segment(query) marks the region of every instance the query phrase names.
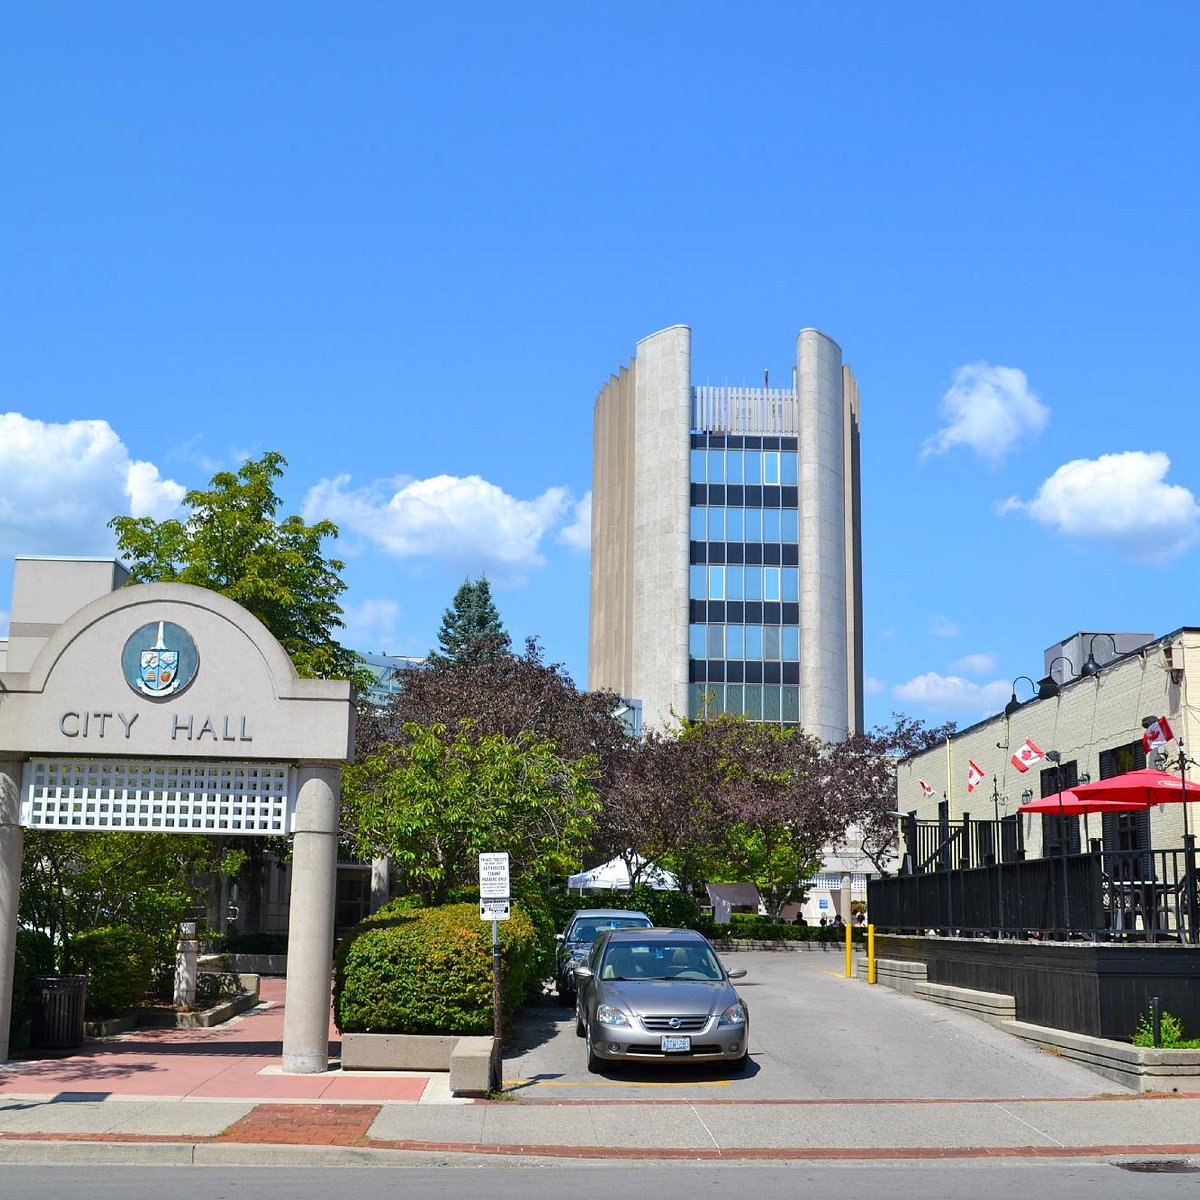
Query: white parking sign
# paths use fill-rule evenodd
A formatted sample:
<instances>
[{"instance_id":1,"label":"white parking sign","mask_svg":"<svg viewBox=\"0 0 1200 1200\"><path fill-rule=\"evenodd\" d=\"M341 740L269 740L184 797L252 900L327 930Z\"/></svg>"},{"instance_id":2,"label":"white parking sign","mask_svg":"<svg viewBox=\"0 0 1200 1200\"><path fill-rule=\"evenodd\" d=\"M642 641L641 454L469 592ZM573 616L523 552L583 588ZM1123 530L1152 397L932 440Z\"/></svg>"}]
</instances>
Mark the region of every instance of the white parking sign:
<instances>
[{"instance_id":1,"label":"white parking sign","mask_svg":"<svg viewBox=\"0 0 1200 1200\"><path fill-rule=\"evenodd\" d=\"M479 860L480 899L507 899L511 896L510 887L509 856L506 851L496 853L480 853Z\"/></svg>"}]
</instances>

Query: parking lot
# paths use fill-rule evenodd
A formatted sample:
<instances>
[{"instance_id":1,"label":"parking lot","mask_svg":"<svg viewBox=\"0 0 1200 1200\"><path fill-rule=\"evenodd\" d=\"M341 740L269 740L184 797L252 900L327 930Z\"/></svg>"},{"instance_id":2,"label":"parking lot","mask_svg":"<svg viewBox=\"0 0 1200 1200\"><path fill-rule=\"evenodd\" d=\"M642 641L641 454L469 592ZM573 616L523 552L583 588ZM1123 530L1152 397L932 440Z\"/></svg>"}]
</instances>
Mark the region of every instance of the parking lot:
<instances>
[{"instance_id":1,"label":"parking lot","mask_svg":"<svg viewBox=\"0 0 1200 1200\"><path fill-rule=\"evenodd\" d=\"M735 984L750 1010L750 1063L745 1073L730 1073L729 1067L649 1064L605 1067L600 1075L586 1072L584 1042L575 1036L574 1008L561 1007L550 986L539 1001L520 1010L504 1052L504 1081L509 1093L527 1100L645 1100L652 1097L681 1100L784 1100L1078 1097L1119 1092L1121 1087L1079 1066L1041 1052L977 1018L844 976L844 953L837 948L788 951L747 951L721 955L727 968L745 967L748 975Z\"/></svg>"}]
</instances>

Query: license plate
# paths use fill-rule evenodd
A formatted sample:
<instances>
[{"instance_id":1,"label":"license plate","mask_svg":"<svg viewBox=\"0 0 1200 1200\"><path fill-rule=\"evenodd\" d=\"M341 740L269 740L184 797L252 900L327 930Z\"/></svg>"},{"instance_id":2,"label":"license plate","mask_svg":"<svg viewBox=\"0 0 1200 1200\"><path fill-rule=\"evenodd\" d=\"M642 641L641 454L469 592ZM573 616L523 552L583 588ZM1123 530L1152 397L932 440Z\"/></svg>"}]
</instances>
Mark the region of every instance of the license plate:
<instances>
[{"instance_id":1,"label":"license plate","mask_svg":"<svg viewBox=\"0 0 1200 1200\"><path fill-rule=\"evenodd\" d=\"M663 1036L661 1039L661 1049L663 1053L683 1053L690 1052L691 1048L691 1043L690 1036Z\"/></svg>"}]
</instances>

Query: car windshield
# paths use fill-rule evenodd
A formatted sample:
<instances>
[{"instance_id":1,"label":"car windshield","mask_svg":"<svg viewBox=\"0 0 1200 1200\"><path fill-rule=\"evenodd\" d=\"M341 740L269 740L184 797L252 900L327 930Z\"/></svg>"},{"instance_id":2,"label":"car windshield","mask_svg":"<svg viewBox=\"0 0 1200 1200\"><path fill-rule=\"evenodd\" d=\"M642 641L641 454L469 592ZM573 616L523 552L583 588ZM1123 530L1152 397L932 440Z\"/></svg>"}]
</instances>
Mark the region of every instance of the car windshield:
<instances>
[{"instance_id":1,"label":"car windshield","mask_svg":"<svg viewBox=\"0 0 1200 1200\"><path fill-rule=\"evenodd\" d=\"M622 941L607 948L600 971L600 978L606 980L660 980L679 979L717 981L723 978L723 972L719 962L709 946L691 941L680 943Z\"/></svg>"},{"instance_id":2,"label":"car windshield","mask_svg":"<svg viewBox=\"0 0 1200 1200\"><path fill-rule=\"evenodd\" d=\"M641 916L635 917L588 918L576 920L571 926L567 934L566 940L572 942L582 942L591 943L595 941L600 931L614 929L637 928L646 928L651 926L649 919Z\"/></svg>"}]
</instances>

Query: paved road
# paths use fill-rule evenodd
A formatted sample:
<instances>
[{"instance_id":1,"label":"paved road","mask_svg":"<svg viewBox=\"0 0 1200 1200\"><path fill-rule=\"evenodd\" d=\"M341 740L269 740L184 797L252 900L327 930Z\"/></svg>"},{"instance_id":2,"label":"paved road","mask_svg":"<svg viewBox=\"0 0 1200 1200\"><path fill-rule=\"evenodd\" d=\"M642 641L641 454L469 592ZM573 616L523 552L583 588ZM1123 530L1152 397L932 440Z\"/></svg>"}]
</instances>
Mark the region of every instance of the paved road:
<instances>
[{"instance_id":1,"label":"paved road","mask_svg":"<svg viewBox=\"0 0 1200 1200\"><path fill-rule=\"evenodd\" d=\"M731 1076L727 1068L612 1066L595 1076L585 1070L583 1043L575 1035L573 1010L560 1007L552 994L520 1013L514 1039L505 1052L504 1075L508 1089L526 1100L707 1099L734 1100L781 1100L1074 1097L1121 1093L1127 1089L1075 1064L1047 1055L969 1015L844 977L844 953L818 950L741 952L722 955L728 967L744 966L749 974L737 983L751 1014L751 1064L744 1076Z\"/></svg>"}]
</instances>

